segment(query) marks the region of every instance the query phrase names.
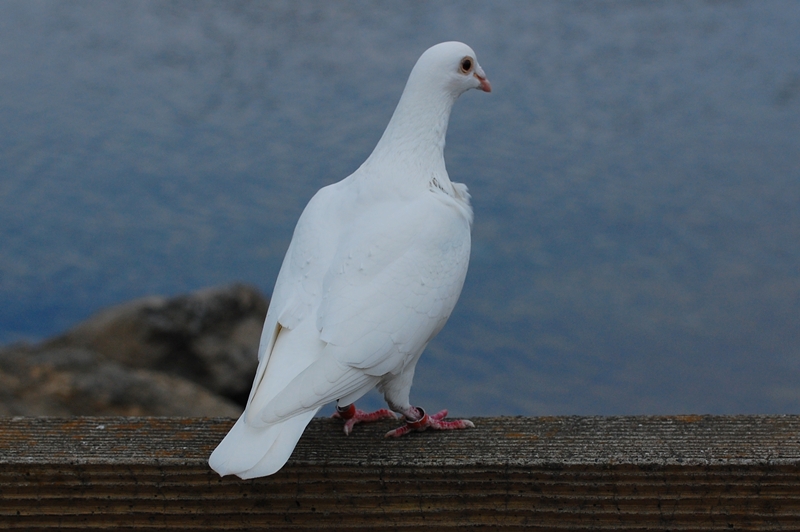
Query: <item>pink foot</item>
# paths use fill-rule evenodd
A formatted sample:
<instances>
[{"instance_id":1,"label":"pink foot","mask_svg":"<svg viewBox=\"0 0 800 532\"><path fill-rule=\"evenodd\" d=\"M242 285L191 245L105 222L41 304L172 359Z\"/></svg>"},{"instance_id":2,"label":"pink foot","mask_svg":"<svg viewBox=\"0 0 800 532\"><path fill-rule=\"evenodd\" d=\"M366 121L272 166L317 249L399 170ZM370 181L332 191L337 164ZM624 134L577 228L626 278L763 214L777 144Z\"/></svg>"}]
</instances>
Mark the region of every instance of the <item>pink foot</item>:
<instances>
[{"instance_id":1,"label":"pink foot","mask_svg":"<svg viewBox=\"0 0 800 532\"><path fill-rule=\"evenodd\" d=\"M397 419L394 413L387 409L383 409L370 413L357 409L353 403L343 408L337 406L336 411L331 417L345 420L344 431L346 435L350 434L355 424L362 422L371 422L383 419Z\"/></svg>"},{"instance_id":2,"label":"pink foot","mask_svg":"<svg viewBox=\"0 0 800 532\"><path fill-rule=\"evenodd\" d=\"M448 430L470 428L476 427L471 421L467 420L443 421L449 411L443 410L433 415L427 415L423 409L417 407L421 417L415 421L407 421L405 425L386 433L385 437L399 437L412 431L423 431L429 428L436 430Z\"/></svg>"}]
</instances>

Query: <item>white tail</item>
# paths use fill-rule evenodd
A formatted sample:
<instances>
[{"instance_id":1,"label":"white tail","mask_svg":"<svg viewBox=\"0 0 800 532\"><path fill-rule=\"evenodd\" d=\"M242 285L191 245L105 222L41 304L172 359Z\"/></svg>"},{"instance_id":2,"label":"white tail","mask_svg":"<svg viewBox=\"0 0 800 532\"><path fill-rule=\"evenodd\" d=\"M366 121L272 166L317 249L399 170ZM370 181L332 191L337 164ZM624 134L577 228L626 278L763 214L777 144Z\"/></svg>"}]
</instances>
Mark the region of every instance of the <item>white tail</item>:
<instances>
[{"instance_id":1,"label":"white tail","mask_svg":"<svg viewBox=\"0 0 800 532\"><path fill-rule=\"evenodd\" d=\"M244 413L209 458L209 466L222 476L233 474L245 479L270 475L276 472L287 462L306 427L319 409L315 409L264 427L250 427L244 422Z\"/></svg>"}]
</instances>

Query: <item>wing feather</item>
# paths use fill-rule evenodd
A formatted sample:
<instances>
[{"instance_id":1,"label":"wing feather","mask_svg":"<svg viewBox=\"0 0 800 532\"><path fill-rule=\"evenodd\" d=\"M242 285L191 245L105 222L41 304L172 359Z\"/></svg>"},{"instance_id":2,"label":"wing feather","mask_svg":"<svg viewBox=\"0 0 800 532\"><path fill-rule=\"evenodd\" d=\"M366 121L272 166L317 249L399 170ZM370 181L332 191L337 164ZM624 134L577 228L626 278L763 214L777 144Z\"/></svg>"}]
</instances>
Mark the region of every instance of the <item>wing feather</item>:
<instances>
[{"instance_id":1,"label":"wing feather","mask_svg":"<svg viewBox=\"0 0 800 532\"><path fill-rule=\"evenodd\" d=\"M263 333L257 375L245 415L248 423L258 427L307 412L343 397L355 398L374 387L384 375L400 373L441 329L454 308L465 279L470 249L470 219L434 195L423 195L414 199L373 203L364 211L336 200L354 195L336 194L334 187L344 186L344 182L322 190L311 201L301 217L279 275Z\"/></svg>"},{"instance_id":2,"label":"wing feather","mask_svg":"<svg viewBox=\"0 0 800 532\"><path fill-rule=\"evenodd\" d=\"M320 338L327 343L349 349L337 351L340 362L375 375L398 371L425 346L444 324L455 306L466 276L470 247L469 221L455 209L449 208L433 195L425 195L415 200L397 205L393 211L386 205L378 205L354 230L349 240L343 243L325 277L322 288L323 298L317 317L317 325L321 332Z\"/></svg>"},{"instance_id":3,"label":"wing feather","mask_svg":"<svg viewBox=\"0 0 800 532\"><path fill-rule=\"evenodd\" d=\"M335 205L335 187L324 187L311 199L299 219L276 281L262 332L258 355L259 363L244 415L247 422L260 427L258 412L290 381L318 358L324 347L310 317L319 305L321 286L320 280L324 275L340 231L335 212L331 212L331 207Z\"/></svg>"}]
</instances>

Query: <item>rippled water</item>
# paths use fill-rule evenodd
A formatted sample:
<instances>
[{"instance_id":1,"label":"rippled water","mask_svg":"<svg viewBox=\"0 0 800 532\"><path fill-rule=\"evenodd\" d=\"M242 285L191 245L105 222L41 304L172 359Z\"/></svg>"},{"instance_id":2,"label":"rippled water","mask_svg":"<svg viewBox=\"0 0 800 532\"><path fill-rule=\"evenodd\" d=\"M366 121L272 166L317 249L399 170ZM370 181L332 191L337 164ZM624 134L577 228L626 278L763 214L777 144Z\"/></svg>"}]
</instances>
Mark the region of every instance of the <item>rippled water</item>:
<instances>
[{"instance_id":1,"label":"rippled water","mask_svg":"<svg viewBox=\"0 0 800 532\"><path fill-rule=\"evenodd\" d=\"M118 2L57 2L22 0L0 4L0 342L41 338L61 331L104 306L151 293L174 294L213 284L245 280L269 293L299 213L317 188L347 176L367 157L390 117L413 62L430 44L455 38L472 45L494 86L493 94L467 93L453 111L446 154L451 178L469 185L475 209L473 257L464 293L451 321L420 362L412 398L429 409L448 406L455 414L607 414L693 412L798 412L800 398L800 2L498 2L494 3Z\"/></svg>"}]
</instances>

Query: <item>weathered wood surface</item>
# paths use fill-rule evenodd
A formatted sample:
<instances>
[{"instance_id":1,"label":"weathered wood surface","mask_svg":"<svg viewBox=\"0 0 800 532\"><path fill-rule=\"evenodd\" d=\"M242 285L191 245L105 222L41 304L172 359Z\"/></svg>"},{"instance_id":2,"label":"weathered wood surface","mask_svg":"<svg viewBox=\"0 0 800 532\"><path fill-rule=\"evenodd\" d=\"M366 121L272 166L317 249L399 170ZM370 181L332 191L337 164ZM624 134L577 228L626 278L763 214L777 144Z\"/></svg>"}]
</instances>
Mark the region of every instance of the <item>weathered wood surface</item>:
<instances>
[{"instance_id":1,"label":"weathered wood surface","mask_svg":"<svg viewBox=\"0 0 800 532\"><path fill-rule=\"evenodd\" d=\"M489 528L559 530L800 530L800 416L676 416L672 417L621 417L475 418L476 430L416 433L398 440L385 440L381 434L394 426L390 421L358 426L350 437L343 436L338 420L314 419L286 467L272 477L246 481L233 477L221 478L206 466L207 456L233 423L226 419L147 418L0 418L0 526L8 528L113 529L310 529Z\"/></svg>"}]
</instances>

